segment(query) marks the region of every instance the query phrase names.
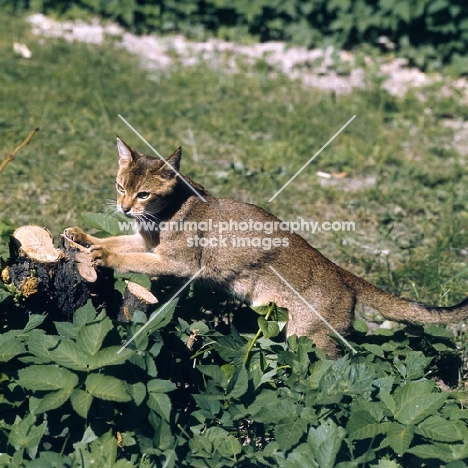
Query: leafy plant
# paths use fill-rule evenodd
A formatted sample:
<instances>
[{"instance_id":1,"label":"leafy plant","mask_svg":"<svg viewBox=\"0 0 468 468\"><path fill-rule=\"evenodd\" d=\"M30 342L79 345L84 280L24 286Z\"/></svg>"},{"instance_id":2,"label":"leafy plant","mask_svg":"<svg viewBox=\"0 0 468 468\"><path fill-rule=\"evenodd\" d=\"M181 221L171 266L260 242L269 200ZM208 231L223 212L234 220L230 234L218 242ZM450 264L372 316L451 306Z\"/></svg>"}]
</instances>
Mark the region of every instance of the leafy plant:
<instances>
[{"instance_id":1,"label":"leafy plant","mask_svg":"<svg viewBox=\"0 0 468 468\"><path fill-rule=\"evenodd\" d=\"M138 311L130 324L114 322L88 305L77 313L72 323L51 321L50 317L33 315L13 303L7 291L0 301L0 466L180 466L241 467L262 466L459 467L468 464L466 452L466 391L439 391L439 378L456 385L460 361L451 332L436 326L370 331L365 323L357 320L351 341L359 353L333 363L307 339L275 337L281 316L259 317L260 333L247 333L221 321L216 328L204 319L213 311L232 312L233 308L210 291L200 302L195 289L179 300L173 316L170 303L150 320ZM450 304L466 290L463 280L450 281L451 292L440 284L464 269L457 268L466 245L466 192L463 182L463 157L449 149L452 139L437 117L466 112L461 99L443 98L435 91L425 104L409 94L403 101L389 96L379 88L336 98L309 91L280 77L276 82L257 74L219 75L202 68L177 70L151 87L135 61L121 50L118 57L111 49L56 41L38 45L24 29L20 36L31 43L34 60L20 60L11 50L12 25L18 25L18 18L8 17L0 42L4 57L2 73L3 95L26 105L6 106L0 118L6 144L11 131L24 130L24 119L46 118L49 133L42 146L16 161L14 176L3 178L4 215L18 224L47 220L56 231L111 195L115 166L114 133L109 116L121 112L123 102L129 115L150 137L169 148L191 128L204 155L203 165L186 159L187 172L219 195L260 203L282 185L323 141L354 112L359 115L352 132L343 132L333 154L320 162L320 168L331 172L351 158L353 171L348 178L358 182L361 175L380 174L375 186L346 191L346 178L340 188L304 183L283 196L274 209L281 217L303 215L320 218L325 211L342 220L351 215L364 226L354 235L313 239L332 258L390 291ZM224 162L233 176L221 188L214 170ZM56 104L57 87L68 106ZM110 230L94 217L96 230ZM40 99L30 99L31 88ZM262 144L251 144L261 134ZM391 247L391 257L380 252ZM53 378L64 379L59 388Z\"/></svg>"},{"instance_id":2,"label":"leafy plant","mask_svg":"<svg viewBox=\"0 0 468 468\"><path fill-rule=\"evenodd\" d=\"M393 466L428 466L435 463L459 463L468 461L468 414L461 404L463 394L441 392L430 377L432 359L417 349L414 329L387 331L369 338L364 322L356 322L355 346L360 353L331 361L305 337L271 341L285 316L272 305L258 310L260 330L254 339L241 335L232 325L230 335L224 335L202 322L190 323L173 317L176 301L164 305L148 318L138 311L127 325L109 320L104 311L97 314L90 303L77 311L72 322L49 322L46 316L31 315L21 329L7 327L0 337L1 390L0 464L19 466L149 466L227 467L232 466L309 466L324 467L381 466L382 460L392 461ZM450 349L452 344L444 330L433 326L424 330L433 348Z\"/></svg>"},{"instance_id":3,"label":"leafy plant","mask_svg":"<svg viewBox=\"0 0 468 468\"><path fill-rule=\"evenodd\" d=\"M400 53L421 68L436 69L449 62L456 73L468 73L468 6L461 0L419 0L411 2L404 0L371 0L353 1L331 0L270 2L263 0L239 1L231 4L214 0L186 0L180 1L166 0L158 2L130 0L123 2L107 2L99 0L49 1L19 2L15 0L1 0L0 7L12 10L23 7L46 12L81 17L90 13L111 18L139 31L182 31L190 36L203 37L205 32L211 32L231 39L246 34L265 40L273 39L288 40L310 47L333 44L338 47L351 47L362 42L376 45L393 43Z\"/></svg>"},{"instance_id":4,"label":"leafy plant","mask_svg":"<svg viewBox=\"0 0 468 468\"><path fill-rule=\"evenodd\" d=\"M177 388L169 380L159 378L153 362L161 350L161 343L155 335L150 347L148 336L169 321L177 301L175 301L156 311L157 319L147 318L139 312L126 330L132 336L143 330L128 347L124 347L116 327L103 311L97 315L90 303L76 312L72 323L55 322L56 334L47 334L40 328L47 316L31 316L23 330L10 330L1 335L2 389L2 452L10 454L8 461L18 467L30 459L48 459L53 452L70 454L62 460L68 464L80 459L92 461L99 466L134 466L130 464L117 463L117 439L124 451L135 444L136 428L145 420L150 428L149 417L159 432L169 422L171 411L171 402L167 394ZM39 446L45 452L38 455Z\"/></svg>"}]
</instances>

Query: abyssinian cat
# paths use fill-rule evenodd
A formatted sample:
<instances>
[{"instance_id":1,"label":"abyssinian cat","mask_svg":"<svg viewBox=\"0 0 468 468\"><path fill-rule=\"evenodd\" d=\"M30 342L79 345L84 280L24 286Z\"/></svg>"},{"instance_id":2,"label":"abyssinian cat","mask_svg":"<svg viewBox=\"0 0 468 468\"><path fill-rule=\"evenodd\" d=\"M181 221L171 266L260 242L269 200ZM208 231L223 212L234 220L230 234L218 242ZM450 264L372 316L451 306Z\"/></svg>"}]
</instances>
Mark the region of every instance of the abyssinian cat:
<instances>
[{"instance_id":1,"label":"abyssinian cat","mask_svg":"<svg viewBox=\"0 0 468 468\"><path fill-rule=\"evenodd\" d=\"M351 330L355 305L357 301L379 310L384 317L394 321L410 323L443 323L459 321L468 318L468 298L454 307L432 307L413 302L384 291L336 265L321 254L296 233L285 230L260 229L266 226L280 226L281 220L259 207L229 199L219 199L212 196L201 186L178 172L182 153L180 148L164 161L137 152L117 137L117 145L120 158L116 182L118 210L131 218L143 222L137 234L99 239L84 233L79 227L67 228L64 235L87 247L95 265L111 268L121 272L133 272L156 276L170 276L190 278L199 273L199 279L219 285L250 305L265 305L271 302L288 310L287 335L305 335L313 339L317 346L333 357L338 357L342 352L325 321L345 337ZM149 229L153 221L160 229ZM177 228L190 226L190 230Z\"/></svg>"}]
</instances>

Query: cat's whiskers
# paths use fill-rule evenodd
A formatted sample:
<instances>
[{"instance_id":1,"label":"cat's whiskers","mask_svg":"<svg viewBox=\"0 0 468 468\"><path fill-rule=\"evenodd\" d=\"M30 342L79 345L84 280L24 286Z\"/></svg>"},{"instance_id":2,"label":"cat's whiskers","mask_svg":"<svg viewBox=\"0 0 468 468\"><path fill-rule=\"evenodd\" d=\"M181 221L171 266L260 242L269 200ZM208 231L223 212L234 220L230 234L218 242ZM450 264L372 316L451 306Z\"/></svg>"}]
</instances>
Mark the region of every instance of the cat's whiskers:
<instances>
[{"instance_id":1,"label":"cat's whiskers","mask_svg":"<svg viewBox=\"0 0 468 468\"><path fill-rule=\"evenodd\" d=\"M149 223L158 223L159 221L159 219L154 217L149 214L144 210L140 212L134 217L138 217L138 219L140 222Z\"/></svg>"},{"instance_id":2,"label":"cat's whiskers","mask_svg":"<svg viewBox=\"0 0 468 468\"><path fill-rule=\"evenodd\" d=\"M152 221L158 224L162 221L161 220L157 215L146 210L145 211L144 209L142 214L147 220Z\"/></svg>"},{"instance_id":3,"label":"cat's whiskers","mask_svg":"<svg viewBox=\"0 0 468 468\"><path fill-rule=\"evenodd\" d=\"M117 203L113 200L106 200L105 205L102 210L103 214L109 217L114 219L118 217L119 212L117 208Z\"/></svg>"}]
</instances>

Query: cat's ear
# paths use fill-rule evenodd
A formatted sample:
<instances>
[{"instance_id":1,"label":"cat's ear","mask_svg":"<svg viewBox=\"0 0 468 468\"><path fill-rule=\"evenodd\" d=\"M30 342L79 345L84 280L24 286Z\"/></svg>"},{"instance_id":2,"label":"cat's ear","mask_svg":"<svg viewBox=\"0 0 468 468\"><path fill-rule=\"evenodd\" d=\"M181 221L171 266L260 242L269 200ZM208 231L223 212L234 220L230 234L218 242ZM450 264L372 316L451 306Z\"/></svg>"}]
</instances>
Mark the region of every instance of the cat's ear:
<instances>
[{"instance_id":1,"label":"cat's ear","mask_svg":"<svg viewBox=\"0 0 468 468\"><path fill-rule=\"evenodd\" d=\"M128 147L117 135L117 145L119 156L119 164L121 167L125 167L129 165L132 161L132 153L130 147Z\"/></svg>"},{"instance_id":2,"label":"cat's ear","mask_svg":"<svg viewBox=\"0 0 468 468\"><path fill-rule=\"evenodd\" d=\"M177 171L179 171L181 158L182 156L182 149L179 145L179 147L170 157L166 159Z\"/></svg>"},{"instance_id":3,"label":"cat's ear","mask_svg":"<svg viewBox=\"0 0 468 468\"><path fill-rule=\"evenodd\" d=\"M182 153L182 149L180 146L175 152L166 159L167 164L164 164L161 170L163 176L171 178L177 175L174 171L179 172L180 166L180 162Z\"/></svg>"}]
</instances>

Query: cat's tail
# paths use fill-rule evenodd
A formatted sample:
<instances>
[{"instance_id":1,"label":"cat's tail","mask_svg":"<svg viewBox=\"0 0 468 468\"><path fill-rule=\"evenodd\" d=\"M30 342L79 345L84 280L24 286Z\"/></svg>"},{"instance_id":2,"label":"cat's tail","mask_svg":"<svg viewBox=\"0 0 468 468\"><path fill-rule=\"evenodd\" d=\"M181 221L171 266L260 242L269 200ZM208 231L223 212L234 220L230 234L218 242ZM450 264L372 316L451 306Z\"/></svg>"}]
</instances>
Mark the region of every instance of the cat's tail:
<instances>
[{"instance_id":1,"label":"cat's tail","mask_svg":"<svg viewBox=\"0 0 468 468\"><path fill-rule=\"evenodd\" d=\"M439 307L422 304L403 298L382 290L374 286L361 278L354 277L353 285L356 292L356 297L358 301L379 311L386 319L399 322L408 323L421 323L425 324L434 323L453 323L462 321L468 319L468 297L457 305L446 307Z\"/></svg>"}]
</instances>

